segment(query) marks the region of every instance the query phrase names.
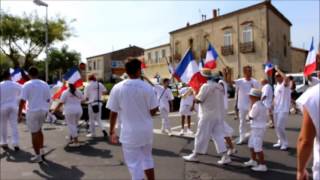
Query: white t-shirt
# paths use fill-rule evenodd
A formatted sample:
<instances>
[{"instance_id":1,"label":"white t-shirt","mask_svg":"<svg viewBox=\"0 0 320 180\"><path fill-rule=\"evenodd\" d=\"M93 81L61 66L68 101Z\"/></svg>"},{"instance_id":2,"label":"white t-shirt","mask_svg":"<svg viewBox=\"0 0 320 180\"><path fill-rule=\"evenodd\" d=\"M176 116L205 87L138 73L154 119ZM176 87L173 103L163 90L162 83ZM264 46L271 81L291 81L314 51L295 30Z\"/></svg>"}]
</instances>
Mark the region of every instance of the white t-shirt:
<instances>
[{"instance_id":1,"label":"white t-shirt","mask_svg":"<svg viewBox=\"0 0 320 180\"><path fill-rule=\"evenodd\" d=\"M284 81L280 84L278 83L275 88L274 99L274 112L289 112L291 101L291 91L289 85L285 86L285 81Z\"/></svg>"},{"instance_id":2,"label":"white t-shirt","mask_svg":"<svg viewBox=\"0 0 320 180\"><path fill-rule=\"evenodd\" d=\"M263 104L269 109L271 108L272 104L273 96L273 92L272 88L270 84L265 84L262 88L262 94L261 98L262 98L266 97L264 101L263 99Z\"/></svg>"},{"instance_id":3,"label":"white t-shirt","mask_svg":"<svg viewBox=\"0 0 320 180\"><path fill-rule=\"evenodd\" d=\"M158 102L155 94L153 89L150 85L143 81L139 79L127 79L115 85L111 91L106 107L112 111L118 113L119 119L121 119L121 123L120 142L127 145L136 147L143 146L147 144L151 144L153 141L153 120L149 111L158 107Z\"/></svg>"},{"instance_id":4,"label":"white t-shirt","mask_svg":"<svg viewBox=\"0 0 320 180\"><path fill-rule=\"evenodd\" d=\"M225 110L228 110L228 88L227 90L228 87L226 82L222 80L219 80L219 83L223 85L224 91L224 106Z\"/></svg>"},{"instance_id":5,"label":"white t-shirt","mask_svg":"<svg viewBox=\"0 0 320 180\"><path fill-rule=\"evenodd\" d=\"M0 108L3 109L9 107L13 107L17 109L18 109L18 102L20 98L22 86L17 83L10 80L5 80L0 83Z\"/></svg>"},{"instance_id":6,"label":"white t-shirt","mask_svg":"<svg viewBox=\"0 0 320 180\"><path fill-rule=\"evenodd\" d=\"M238 89L238 101L237 106L239 110L249 110L250 106L250 104L249 93L251 88L255 88L259 89L260 87L260 86L259 82L252 78L248 81L244 78L240 78L242 79L235 80L236 89L237 87Z\"/></svg>"},{"instance_id":7,"label":"white t-shirt","mask_svg":"<svg viewBox=\"0 0 320 180\"><path fill-rule=\"evenodd\" d=\"M250 122L252 128L265 128L267 124L268 118L267 113L267 109L263 103L262 101L258 101L254 103L250 111L249 112L249 117L253 118L252 119Z\"/></svg>"},{"instance_id":8,"label":"white t-shirt","mask_svg":"<svg viewBox=\"0 0 320 180\"><path fill-rule=\"evenodd\" d=\"M154 88L154 92L155 90L156 94L159 104L159 108L161 109L163 108L167 110L168 111L170 111L169 102L170 101L174 99L173 95L170 89L168 88L164 89L164 87L160 85L155 85Z\"/></svg>"},{"instance_id":9,"label":"white t-shirt","mask_svg":"<svg viewBox=\"0 0 320 180\"><path fill-rule=\"evenodd\" d=\"M21 99L27 101L27 112L29 111L31 112L43 110L44 111L48 111L49 109L50 97L50 89L47 83L41 80L37 79L33 79L25 83L22 88L22 95Z\"/></svg>"},{"instance_id":10,"label":"white t-shirt","mask_svg":"<svg viewBox=\"0 0 320 180\"><path fill-rule=\"evenodd\" d=\"M225 111L224 106L220 106L225 102L223 102L224 92L223 87L219 84L215 82L211 81L208 81L208 82L202 85L198 94L196 97L201 102L199 106L199 115L200 119L214 121L222 121L224 118Z\"/></svg>"},{"instance_id":11,"label":"white t-shirt","mask_svg":"<svg viewBox=\"0 0 320 180\"><path fill-rule=\"evenodd\" d=\"M320 176L320 84L318 84L309 89L296 100L298 101L296 101L299 106L304 107L306 108L312 120L314 126L316 130L316 134L315 143L313 148L314 158L314 162L313 167L314 175L316 174ZM320 179L320 177L316 177L319 179Z\"/></svg>"},{"instance_id":12,"label":"white t-shirt","mask_svg":"<svg viewBox=\"0 0 320 180\"><path fill-rule=\"evenodd\" d=\"M90 81L88 85L85 87L84 92L84 97L87 98L88 98L88 103L93 103L97 101L99 96L99 100L101 101L103 93L107 91L103 84L99 83L101 82L95 81ZM98 90L98 83L99 85L99 93Z\"/></svg>"},{"instance_id":13,"label":"white t-shirt","mask_svg":"<svg viewBox=\"0 0 320 180\"><path fill-rule=\"evenodd\" d=\"M64 102L64 114L69 114L80 113L82 112L81 101L85 100L84 99L84 97L82 93L78 90L75 91L75 95L73 95L69 90L65 90L67 91L64 91L60 99L63 104Z\"/></svg>"},{"instance_id":14,"label":"white t-shirt","mask_svg":"<svg viewBox=\"0 0 320 180\"><path fill-rule=\"evenodd\" d=\"M181 98L180 106L185 106L183 105L191 106L193 105L194 97L193 93L190 93L189 95L183 98ZM180 96L181 96L188 92L191 89L188 87L184 87L180 89L179 92Z\"/></svg>"},{"instance_id":15,"label":"white t-shirt","mask_svg":"<svg viewBox=\"0 0 320 180\"><path fill-rule=\"evenodd\" d=\"M311 86L317 85L320 81L320 79L317 77L311 77L310 87Z\"/></svg>"}]
</instances>

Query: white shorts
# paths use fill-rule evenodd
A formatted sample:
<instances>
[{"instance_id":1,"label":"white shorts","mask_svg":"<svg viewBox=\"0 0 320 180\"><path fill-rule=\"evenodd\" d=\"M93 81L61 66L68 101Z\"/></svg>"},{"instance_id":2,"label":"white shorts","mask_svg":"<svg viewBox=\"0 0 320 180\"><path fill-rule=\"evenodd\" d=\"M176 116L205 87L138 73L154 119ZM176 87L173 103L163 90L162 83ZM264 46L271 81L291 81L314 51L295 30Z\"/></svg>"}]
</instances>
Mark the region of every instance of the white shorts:
<instances>
[{"instance_id":1,"label":"white shorts","mask_svg":"<svg viewBox=\"0 0 320 180\"><path fill-rule=\"evenodd\" d=\"M192 111L191 110L192 106L190 105L180 105L179 111L180 115L189 116L193 115L192 114Z\"/></svg>"},{"instance_id":2,"label":"white shorts","mask_svg":"<svg viewBox=\"0 0 320 180\"><path fill-rule=\"evenodd\" d=\"M143 145L145 146L134 147L123 144L122 147L125 162L128 167L130 173L132 178L132 180L139 180L144 179L144 170L146 170L154 168L154 163L152 155L152 146L151 144Z\"/></svg>"},{"instance_id":3,"label":"white shorts","mask_svg":"<svg viewBox=\"0 0 320 180\"><path fill-rule=\"evenodd\" d=\"M45 120L46 119L47 111L36 111L34 112L27 112L26 117L26 123L28 128L31 133L35 133L40 131Z\"/></svg>"},{"instance_id":4,"label":"white shorts","mask_svg":"<svg viewBox=\"0 0 320 180\"><path fill-rule=\"evenodd\" d=\"M263 140L265 132L265 128L251 128L251 129L248 145L249 148L253 148L254 150L254 152L259 152L263 151Z\"/></svg>"}]
</instances>

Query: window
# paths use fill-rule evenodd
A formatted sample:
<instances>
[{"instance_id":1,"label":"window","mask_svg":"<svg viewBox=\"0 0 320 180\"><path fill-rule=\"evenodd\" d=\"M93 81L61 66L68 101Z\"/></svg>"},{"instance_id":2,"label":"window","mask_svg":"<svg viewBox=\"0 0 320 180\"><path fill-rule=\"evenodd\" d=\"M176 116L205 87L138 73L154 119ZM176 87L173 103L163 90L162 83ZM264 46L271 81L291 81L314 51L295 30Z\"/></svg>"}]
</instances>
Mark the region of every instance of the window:
<instances>
[{"instance_id":1,"label":"window","mask_svg":"<svg viewBox=\"0 0 320 180\"><path fill-rule=\"evenodd\" d=\"M155 63L158 63L159 61L159 52L157 50L155 53Z\"/></svg>"},{"instance_id":2,"label":"window","mask_svg":"<svg viewBox=\"0 0 320 180\"><path fill-rule=\"evenodd\" d=\"M96 70L96 61L93 61L93 70Z\"/></svg>"},{"instance_id":3,"label":"window","mask_svg":"<svg viewBox=\"0 0 320 180\"><path fill-rule=\"evenodd\" d=\"M151 59L151 52L149 52L148 55L148 60L150 63Z\"/></svg>"},{"instance_id":4,"label":"window","mask_svg":"<svg viewBox=\"0 0 320 180\"><path fill-rule=\"evenodd\" d=\"M228 30L224 32L224 46L231 46L232 44L232 35L231 30Z\"/></svg>"},{"instance_id":5,"label":"window","mask_svg":"<svg viewBox=\"0 0 320 180\"><path fill-rule=\"evenodd\" d=\"M252 42L253 40L253 34L252 25L250 24L247 25L246 24L243 30L243 41L244 43L248 42Z\"/></svg>"},{"instance_id":6,"label":"window","mask_svg":"<svg viewBox=\"0 0 320 180\"><path fill-rule=\"evenodd\" d=\"M166 50L164 49L162 49L162 58L165 58L166 56Z\"/></svg>"},{"instance_id":7,"label":"window","mask_svg":"<svg viewBox=\"0 0 320 180\"><path fill-rule=\"evenodd\" d=\"M191 37L189 40L189 44L190 48L193 48L193 39Z\"/></svg>"},{"instance_id":8,"label":"window","mask_svg":"<svg viewBox=\"0 0 320 180\"><path fill-rule=\"evenodd\" d=\"M283 45L283 52L285 58L287 55L287 40L286 35L283 35L283 42L284 40Z\"/></svg>"},{"instance_id":9,"label":"window","mask_svg":"<svg viewBox=\"0 0 320 180\"><path fill-rule=\"evenodd\" d=\"M179 46L179 42L177 40L175 43L175 55L179 54L180 50Z\"/></svg>"}]
</instances>

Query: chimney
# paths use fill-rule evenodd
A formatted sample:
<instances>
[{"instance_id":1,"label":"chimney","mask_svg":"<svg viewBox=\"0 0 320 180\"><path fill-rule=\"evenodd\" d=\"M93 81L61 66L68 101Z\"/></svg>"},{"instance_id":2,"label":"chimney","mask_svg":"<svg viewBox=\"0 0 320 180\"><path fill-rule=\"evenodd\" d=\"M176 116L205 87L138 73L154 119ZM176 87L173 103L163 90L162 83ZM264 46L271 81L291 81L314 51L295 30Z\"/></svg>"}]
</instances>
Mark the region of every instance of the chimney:
<instances>
[{"instance_id":1,"label":"chimney","mask_svg":"<svg viewBox=\"0 0 320 180\"><path fill-rule=\"evenodd\" d=\"M217 9L213 9L213 18L216 18L217 16Z\"/></svg>"},{"instance_id":2,"label":"chimney","mask_svg":"<svg viewBox=\"0 0 320 180\"><path fill-rule=\"evenodd\" d=\"M188 23L187 21L186 26L189 27L190 25L189 21Z\"/></svg>"}]
</instances>

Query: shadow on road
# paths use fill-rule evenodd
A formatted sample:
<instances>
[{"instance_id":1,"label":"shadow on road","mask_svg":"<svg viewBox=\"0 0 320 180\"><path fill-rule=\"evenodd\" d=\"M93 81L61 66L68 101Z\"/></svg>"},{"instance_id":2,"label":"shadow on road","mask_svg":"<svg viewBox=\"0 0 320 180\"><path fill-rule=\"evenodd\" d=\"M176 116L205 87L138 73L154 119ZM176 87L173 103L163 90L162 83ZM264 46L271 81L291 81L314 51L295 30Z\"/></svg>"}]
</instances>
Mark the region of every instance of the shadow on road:
<instances>
[{"instance_id":1,"label":"shadow on road","mask_svg":"<svg viewBox=\"0 0 320 180\"><path fill-rule=\"evenodd\" d=\"M170 157L179 157L179 155L171 151L169 151L161 149L153 148L152 153L154 156Z\"/></svg>"}]
</instances>

